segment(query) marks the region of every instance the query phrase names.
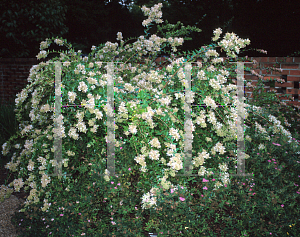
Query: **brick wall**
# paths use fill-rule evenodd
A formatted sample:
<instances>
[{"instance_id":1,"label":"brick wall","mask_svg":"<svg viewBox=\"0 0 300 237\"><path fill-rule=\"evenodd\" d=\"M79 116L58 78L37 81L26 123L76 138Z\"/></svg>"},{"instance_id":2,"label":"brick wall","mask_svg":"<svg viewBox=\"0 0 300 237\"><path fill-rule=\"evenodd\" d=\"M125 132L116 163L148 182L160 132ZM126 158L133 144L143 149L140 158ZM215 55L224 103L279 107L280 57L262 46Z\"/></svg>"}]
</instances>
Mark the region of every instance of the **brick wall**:
<instances>
[{"instance_id":1,"label":"brick wall","mask_svg":"<svg viewBox=\"0 0 300 237\"><path fill-rule=\"evenodd\" d=\"M244 64L248 67L251 67L256 73L264 75L264 80L268 80L270 82L265 82L264 85L265 91L275 91L276 95L281 101L289 103L294 105L300 109L300 102L299 98L300 92L299 88L300 78L300 58L298 57L289 58L277 57L250 57L251 61L255 60L259 63L258 67L252 64ZM245 79L251 79L252 85L256 85L258 81L258 77L254 75L250 72L245 72ZM248 98L252 98L252 88L245 88L245 93ZM274 68L274 63L276 68L282 69L282 72L267 70L267 67ZM272 83L270 79L282 79L286 82L282 83L276 81ZM289 98L294 98L292 102Z\"/></svg>"},{"instance_id":2,"label":"brick wall","mask_svg":"<svg viewBox=\"0 0 300 237\"><path fill-rule=\"evenodd\" d=\"M17 93L21 92L23 88L25 88L28 83L27 78L28 78L31 67L38 64L44 60L38 60L35 58L0 58L0 99L2 102L2 104L6 104L12 100L13 104Z\"/></svg>"},{"instance_id":3,"label":"brick wall","mask_svg":"<svg viewBox=\"0 0 300 237\"><path fill-rule=\"evenodd\" d=\"M265 75L265 78L275 78L284 79L286 83L282 83L275 82L274 88L270 88L270 82L265 82L265 91L276 90L276 95L284 102L288 101L286 96L284 97L279 97L280 96L286 94L293 96L295 101L288 102L300 107L299 95L300 93L299 87L300 77L300 57L282 58L284 57L262 57L252 58L252 57L248 60L256 60L260 65L245 64L246 67L252 68L257 73ZM9 101L14 101L17 93L19 93L28 83L27 79L29 75L30 68L34 65L40 64L39 63L44 60L38 60L35 58L0 58L0 98L5 103ZM245 71L245 79L251 79L252 85L257 85L258 77L250 73ZM277 62L276 68L281 68L282 72L271 71L267 72L266 67L273 67L276 62ZM245 87L245 96L252 99L252 93L253 89ZM165 58L157 58L156 62L164 61ZM234 78L235 85L237 80ZM257 69L259 67L262 69Z\"/></svg>"}]
</instances>

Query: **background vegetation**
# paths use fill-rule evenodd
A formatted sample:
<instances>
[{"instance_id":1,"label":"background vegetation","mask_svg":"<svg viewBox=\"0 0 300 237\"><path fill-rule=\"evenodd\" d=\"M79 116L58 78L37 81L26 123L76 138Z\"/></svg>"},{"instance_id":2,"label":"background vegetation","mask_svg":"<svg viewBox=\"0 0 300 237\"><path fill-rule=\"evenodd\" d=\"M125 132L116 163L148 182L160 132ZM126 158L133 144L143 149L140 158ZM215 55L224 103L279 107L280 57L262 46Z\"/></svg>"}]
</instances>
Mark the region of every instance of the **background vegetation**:
<instances>
[{"instance_id":1,"label":"background vegetation","mask_svg":"<svg viewBox=\"0 0 300 237\"><path fill-rule=\"evenodd\" d=\"M284 57L300 51L298 40L294 33L299 32L300 27L297 23L300 15L300 4L298 0L273 1L271 5L269 1L263 0L213 0L121 0L108 0L104 1L94 0L85 1L77 0L43 0L39 1L27 0L1 0L0 5L0 34L1 48L0 57L35 57L39 51L39 44L42 40L56 36L65 38L72 43L76 50L81 50L85 54L89 53L92 45L96 46L109 41L116 42L116 33L121 31L125 40L131 37L137 37L144 34L144 27L140 24L145 18L140 8L144 5L151 7L159 2L163 3L163 20L175 24L179 21L186 25L197 25L203 32L191 32L189 36L192 40L186 41L179 51L193 50L210 43L213 30L220 26L224 32L234 32L242 38L248 38L252 41L250 47L267 50L269 57ZM262 55L254 51L246 54L253 57ZM156 33L156 25L150 30L150 34Z\"/></svg>"}]
</instances>

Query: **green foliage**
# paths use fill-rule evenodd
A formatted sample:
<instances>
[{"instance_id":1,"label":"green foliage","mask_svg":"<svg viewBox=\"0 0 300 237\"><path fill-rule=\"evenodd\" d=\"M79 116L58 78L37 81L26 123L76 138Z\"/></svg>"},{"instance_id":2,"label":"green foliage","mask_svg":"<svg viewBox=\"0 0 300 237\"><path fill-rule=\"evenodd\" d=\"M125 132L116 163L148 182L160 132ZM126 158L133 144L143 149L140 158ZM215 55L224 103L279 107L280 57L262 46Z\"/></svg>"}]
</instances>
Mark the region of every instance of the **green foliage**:
<instances>
[{"instance_id":1,"label":"green foliage","mask_svg":"<svg viewBox=\"0 0 300 237\"><path fill-rule=\"evenodd\" d=\"M166 21L167 25L163 26L157 26L159 32L161 33L162 37L168 38L171 37L178 37L190 34L190 32L194 31L197 32L201 32L202 30L194 26L193 27L189 26L183 27L183 22L182 24L179 20L176 25L172 24L169 24L167 20ZM184 40L192 40L192 38L186 37L184 37ZM175 31L176 28L180 26L181 24L181 28ZM166 32L163 32L163 30L166 30Z\"/></svg>"}]
</instances>

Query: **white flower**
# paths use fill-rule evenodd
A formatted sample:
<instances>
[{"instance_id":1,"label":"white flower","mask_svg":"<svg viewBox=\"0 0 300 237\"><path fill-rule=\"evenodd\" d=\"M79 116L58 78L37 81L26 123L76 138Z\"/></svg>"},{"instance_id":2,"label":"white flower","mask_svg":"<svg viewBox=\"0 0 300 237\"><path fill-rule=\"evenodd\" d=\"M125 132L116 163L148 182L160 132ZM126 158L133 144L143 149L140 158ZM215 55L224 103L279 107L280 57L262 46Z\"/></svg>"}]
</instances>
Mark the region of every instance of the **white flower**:
<instances>
[{"instance_id":1,"label":"white flower","mask_svg":"<svg viewBox=\"0 0 300 237\"><path fill-rule=\"evenodd\" d=\"M136 134L137 133L137 129L135 128L138 126L133 125L129 125L129 129L132 134Z\"/></svg>"},{"instance_id":2,"label":"white flower","mask_svg":"<svg viewBox=\"0 0 300 237\"><path fill-rule=\"evenodd\" d=\"M123 39L122 34L123 33L119 32L117 34L117 40L121 41Z\"/></svg>"},{"instance_id":3,"label":"white flower","mask_svg":"<svg viewBox=\"0 0 300 237\"><path fill-rule=\"evenodd\" d=\"M158 150L151 150L149 153L149 158L152 160L159 160L159 157L160 155Z\"/></svg>"},{"instance_id":4,"label":"white flower","mask_svg":"<svg viewBox=\"0 0 300 237\"><path fill-rule=\"evenodd\" d=\"M87 85L82 81L80 83L79 81L78 91L82 91L86 93L88 89Z\"/></svg>"},{"instance_id":5,"label":"white flower","mask_svg":"<svg viewBox=\"0 0 300 237\"><path fill-rule=\"evenodd\" d=\"M40 44L40 50L46 49L46 48L50 46L50 44L46 41L42 41Z\"/></svg>"},{"instance_id":6,"label":"white flower","mask_svg":"<svg viewBox=\"0 0 300 237\"><path fill-rule=\"evenodd\" d=\"M63 41L59 39L55 39L54 42L58 45L62 46L63 45Z\"/></svg>"},{"instance_id":7,"label":"white flower","mask_svg":"<svg viewBox=\"0 0 300 237\"><path fill-rule=\"evenodd\" d=\"M265 148L266 147L262 144L259 144L258 150L259 149L260 150Z\"/></svg>"},{"instance_id":8,"label":"white flower","mask_svg":"<svg viewBox=\"0 0 300 237\"><path fill-rule=\"evenodd\" d=\"M34 162L31 160L30 159L28 166L27 167L29 171L33 171L34 167Z\"/></svg>"},{"instance_id":9,"label":"white flower","mask_svg":"<svg viewBox=\"0 0 300 237\"><path fill-rule=\"evenodd\" d=\"M204 157L203 156L199 156L195 158L194 159L192 162L193 166L194 164L196 168L197 167L202 166L205 162Z\"/></svg>"},{"instance_id":10,"label":"white flower","mask_svg":"<svg viewBox=\"0 0 300 237\"><path fill-rule=\"evenodd\" d=\"M150 145L153 147L157 148L161 148L160 142L159 141L157 137L156 137L150 141Z\"/></svg>"},{"instance_id":11,"label":"white flower","mask_svg":"<svg viewBox=\"0 0 300 237\"><path fill-rule=\"evenodd\" d=\"M125 102L121 102L119 109L118 115L119 114L125 113L128 114L128 112L125 106Z\"/></svg>"},{"instance_id":12,"label":"white flower","mask_svg":"<svg viewBox=\"0 0 300 237\"><path fill-rule=\"evenodd\" d=\"M81 132L82 132L86 133L87 129L86 130L86 126L84 122L78 122L78 125L77 123L76 128Z\"/></svg>"},{"instance_id":13,"label":"white flower","mask_svg":"<svg viewBox=\"0 0 300 237\"><path fill-rule=\"evenodd\" d=\"M68 92L69 100L70 103L74 103L76 97L76 93L74 92Z\"/></svg>"},{"instance_id":14,"label":"white flower","mask_svg":"<svg viewBox=\"0 0 300 237\"><path fill-rule=\"evenodd\" d=\"M98 119L102 119L103 115L104 114L100 111L98 110L100 109L95 109L94 111L96 112L94 112L96 115L97 120Z\"/></svg>"},{"instance_id":15,"label":"white flower","mask_svg":"<svg viewBox=\"0 0 300 237\"><path fill-rule=\"evenodd\" d=\"M227 164L226 165L225 163L221 165L220 163L219 166L220 170L224 172L228 170Z\"/></svg>"},{"instance_id":16,"label":"white flower","mask_svg":"<svg viewBox=\"0 0 300 237\"><path fill-rule=\"evenodd\" d=\"M45 174L43 174L41 179L42 187L45 188L46 187L49 182L50 184L51 178Z\"/></svg>"},{"instance_id":17,"label":"white flower","mask_svg":"<svg viewBox=\"0 0 300 237\"><path fill-rule=\"evenodd\" d=\"M72 127L69 129L69 131L68 135L72 138L76 140L78 140L79 136L80 135L75 132L77 131L76 128Z\"/></svg>"},{"instance_id":18,"label":"white flower","mask_svg":"<svg viewBox=\"0 0 300 237\"><path fill-rule=\"evenodd\" d=\"M169 136L170 135L175 139L177 140L175 141L178 141L180 137L180 136L177 129L171 128L169 132Z\"/></svg>"},{"instance_id":19,"label":"white flower","mask_svg":"<svg viewBox=\"0 0 300 237\"><path fill-rule=\"evenodd\" d=\"M41 50L37 56L36 55L37 59L46 58L47 56L47 52L43 50Z\"/></svg>"},{"instance_id":20,"label":"white flower","mask_svg":"<svg viewBox=\"0 0 300 237\"><path fill-rule=\"evenodd\" d=\"M205 175L206 171L206 168L203 166L202 165L198 172L198 175L201 176Z\"/></svg>"}]
</instances>

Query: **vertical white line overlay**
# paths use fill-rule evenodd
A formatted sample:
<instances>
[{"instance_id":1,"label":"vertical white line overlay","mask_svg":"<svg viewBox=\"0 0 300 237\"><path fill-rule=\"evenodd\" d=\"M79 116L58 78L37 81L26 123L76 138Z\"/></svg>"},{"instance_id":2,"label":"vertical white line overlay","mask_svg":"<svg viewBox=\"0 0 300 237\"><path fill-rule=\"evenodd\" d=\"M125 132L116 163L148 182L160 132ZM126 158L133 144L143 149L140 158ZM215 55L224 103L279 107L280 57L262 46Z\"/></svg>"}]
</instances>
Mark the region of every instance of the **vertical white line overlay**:
<instances>
[{"instance_id":1,"label":"vertical white line overlay","mask_svg":"<svg viewBox=\"0 0 300 237\"><path fill-rule=\"evenodd\" d=\"M54 121L54 125L55 131L53 136L54 138L54 155L55 161L58 161L59 172L57 174L57 167L55 164L55 174L53 175L58 175L58 178L61 179L62 169L62 135L61 131L62 121L60 120L61 114L61 62L55 62L55 104Z\"/></svg>"},{"instance_id":2,"label":"vertical white line overlay","mask_svg":"<svg viewBox=\"0 0 300 237\"><path fill-rule=\"evenodd\" d=\"M58 176L59 179L61 179L62 175L62 125L61 106L62 102L61 93L61 72L62 68L61 66L61 62L56 61L55 64L55 101L54 122L54 132L53 136L54 140L54 159L56 162L56 164L54 164L55 168L55 173L53 174L48 174L48 176ZM71 176L71 174L64 174L64 176ZM57 169L57 168L57 164L59 168L59 173Z\"/></svg>"},{"instance_id":3,"label":"vertical white line overlay","mask_svg":"<svg viewBox=\"0 0 300 237\"><path fill-rule=\"evenodd\" d=\"M114 66L113 62L109 62L107 66L107 70L108 74L107 79L107 131L108 135L107 140L107 168L110 175L110 176L114 176L115 174L115 162L114 164L115 158L115 135L114 131L115 131L114 127L115 122L114 117L114 93L113 86L114 88L114 83L113 74Z\"/></svg>"},{"instance_id":4,"label":"vertical white line overlay","mask_svg":"<svg viewBox=\"0 0 300 237\"><path fill-rule=\"evenodd\" d=\"M191 63L186 63L185 68L185 102L184 104L185 116L184 131L185 129L184 148L184 166L185 170L183 176L191 176L192 174L192 128L191 111L192 113L191 104L191 70L192 68Z\"/></svg>"},{"instance_id":5,"label":"vertical white line overlay","mask_svg":"<svg viewBox=\"0 0 300 237\"><path fill-rule=\"evenodd\" d=\"M244 99L243 101L244 93L244 62L237 62L237 97L239 102L237 105L237 115L238 113L236 125L237 123L237 160L238 158L237 165L237 174L230 174L230 176L251 176L253 175L249 173L245 174L245 156L244 129L244 119L245 115L244 110Z\"/></svg>"},{"instance_id":6,"label":"vertical white line overlay","mask_svg":"<svg viewBox=\"0 0 300 237\"><path fill-rule=\"evenodd\" d=\"M109 62L107 66L107 129L108 133L107 140L107 168L110 176L115 176L115 139L114 126L115 122L114 117L114 81L113 76L114 67L113 62ZM245 174L245 167L244 152L245 148L244 139L244 130L241 125L244 124L243 95L244 97L244 69L243 71L244 62L237 62L237 96L239 101L237 111L240 116L237 116L237 144L238 152L237 174L231 174L231 176L253 176L250 174ZM185 112L185 119L184 128L185 132L184 147L184 163L185 169L183 177L184 176L190 175L195 176L199 175L192 175L192 139L191 100L191 62L185 65L185 85L186 93L184 106ZM61 114L61 62L55 62L55 112L54 127L55 125L57 135L54 133L54 152L55 160L58 160L59 171L58 175L61 179L62 169L62 136L61 129L62 125ZM57 174L57 167L55 167L56 176ZM175 176L183 176L178 174Z\"/></svg>"}]
</instances>

